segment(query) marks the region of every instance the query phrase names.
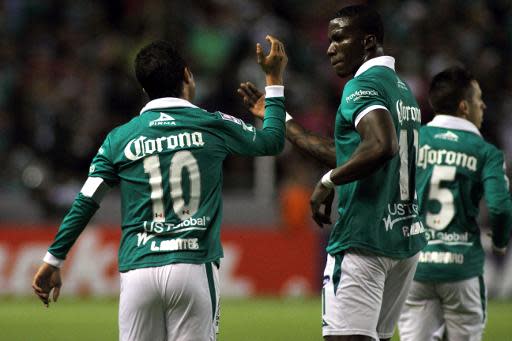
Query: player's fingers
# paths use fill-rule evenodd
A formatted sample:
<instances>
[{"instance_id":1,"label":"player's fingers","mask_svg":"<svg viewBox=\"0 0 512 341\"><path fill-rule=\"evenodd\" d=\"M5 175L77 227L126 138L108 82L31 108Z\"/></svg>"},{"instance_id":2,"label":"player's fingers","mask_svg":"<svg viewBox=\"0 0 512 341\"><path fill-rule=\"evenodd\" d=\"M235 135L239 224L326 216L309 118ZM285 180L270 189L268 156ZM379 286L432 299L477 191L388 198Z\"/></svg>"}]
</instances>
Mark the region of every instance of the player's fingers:
<instances>
[{"instance_id":1,"label":"player's fingers","mask_svg":"<svg viewBox=\"0 0 512 341\"><path fill-rule=\"evenodd\" d=\"M279 50L279 43L280 43L277 39L270 35L267 35L266 39L270 42L271 46L270 50L270 54L277 54Z\"/></svg>"},{"instance_id":2,"label":"player's fingers","mask_svg":"<svg viewBox=\"0 0 512 341\"><path fill-rule=\"evenodd\" d=\"M38 282L35 278L32 283L32 287L36 293L39 292L44 292L44 291L38 284Z\"/></svg>"},{"instance_id":3,"label":"player's fingers","mask_svg":"<svg viewBox=\"0 0 512 341\"><path fill-rule=\"evenodd\" d=\"M250 82L245 82L246 88L250 93L259 98L262 96L263 96L263 94L255 85Z\"/></svg>"},{"instance_id":4,"label":"player's fingers","mask_svg":"<svg viewBox=\"0 0 512 341\"><path fill-rule=\"evenodd\" d=\"M60 286L53 288L53 301L56 302L57 302L57 300L60 294Z\"/></svg>"},{"instance_id":5,"label":"player's fingers","mask_svg":"<svg viewBox=\"0 0 512 341\"><path fill-rule=\"evenodd\" d=\"M252 95L248 93L246 89L242 88L238 88L237 92L242 98L245 105L249 107L253 107L256 102L252 96Z\"/></svg>"},{"instance_id":6,"label":"player's fingers","mask_svg":"<svg viewBox=\"0 0 512 341\"><path fill-rule=\"evenodd\" d=\"M319 212L317 214L318 219L324 224L329 224L331 223L330 218L331 217L323 213Z\"/></svg>"},{"instance_id":7,"label":"player's fingers","mask_svg":"<svg viewBox=\"0 0 512 341\"><path fill-rule=\"evenodd\" d=\"M321 228L323 228L323 223L321 219L318 215L314 214L313 215L313 219L317 225Z\"/></svg>"},{"instance_id":8,"label":"player's fingers","mask_svg":"<svg viewBox=\"0 0 512 341\"><path fill-rule=\"evenodd\" d=\"M44 293L37 293L36 291L36 294L38 297L42 302L45 306L48 306L48 296L49 298L48 294Z\"/></svg>"},{"instance_id":9,"label":"player's fingers","mask_svg":"<svg viewBox=\"0 0 512 341\"><path fill-rule=\"evenodd\" d=\"M324 212L325 210L324 216L327 217L328 221L327 223L329 224L331 223L330 219L331 211L331 205L327 205L326 203L325 208Z\"/></svg>"},{"instance_id":10,"label":"player's fingers","mask_svg":"<svg viewBox=\"0 0 512 341\"><path fill-rule=\"evenodd\" d=\"M257 64L262 64L265 58L263 51L263 50L262 46L258 43L257 42L256 46Z\"/></svg>"}]
</instances>

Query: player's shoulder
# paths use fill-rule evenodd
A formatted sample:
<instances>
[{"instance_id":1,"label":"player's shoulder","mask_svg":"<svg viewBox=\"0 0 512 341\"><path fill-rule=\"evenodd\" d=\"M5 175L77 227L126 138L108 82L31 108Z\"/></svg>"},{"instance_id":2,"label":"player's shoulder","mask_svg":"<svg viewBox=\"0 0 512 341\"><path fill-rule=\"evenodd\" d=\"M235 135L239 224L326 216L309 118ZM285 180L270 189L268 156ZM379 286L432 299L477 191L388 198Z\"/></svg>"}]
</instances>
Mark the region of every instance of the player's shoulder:
<instances>
[{"instance_id":1,"label":"player's shoulder","mask_svg":"<svg viewBox=\"0 0 512 341\"><path fill-rule=\"evenodd\" d=\"M107 135L108 138L114 138L119 137L119 136L128 134L133 131L133 126L138 126L141 119L141 115L137 115L128 121L113 128Z\"/></svg>"},{"instance_id":2,"label":"player's shoulder","mask_svg":"<svg viewBox=\"0 0 512 341\"><path fill-rule=\"evenodd\" d=\"M503 158L503 154L504 155L502 150L492 143L482 138L482 146L483 150L488 157L490 158L494 158L498 157L499 158Z\"/></svg>"}]
</instances>

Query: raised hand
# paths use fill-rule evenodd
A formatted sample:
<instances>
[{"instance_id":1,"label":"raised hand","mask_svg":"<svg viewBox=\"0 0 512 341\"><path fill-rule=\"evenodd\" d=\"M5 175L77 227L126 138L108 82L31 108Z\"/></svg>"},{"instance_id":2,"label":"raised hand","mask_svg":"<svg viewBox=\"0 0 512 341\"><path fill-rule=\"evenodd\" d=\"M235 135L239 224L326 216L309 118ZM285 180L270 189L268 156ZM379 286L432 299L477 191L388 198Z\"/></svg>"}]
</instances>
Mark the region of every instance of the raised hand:
<instances>
[{"instance_id":1,"label":"raised hand","mask_svg":"<svg viewBox=\"0 0 512 341\"><path fill-rule=\"evenodd\" d=\"M43 263L38 270L36 274L33 279L32 286L35 293L47 308L49 306L50 298L50 294L53 289L53 301L57 302L62 284L60 273L60 269L46 263Z\"/></svg>"},{"instance_id":2,"label":"raised hand","mask_svg":"<svg viewBox=\"0 0 512 341\"><path fill-rule=\"evenodd\" d=\"M241 83L239 88L237 92L242 98L244 103L252 114L256 117L262 119L264 118L264 113L265 105L264 94L256 88L256 86L250 82L244 82L246 83Z\"/></svg>"},{"instance_id":3,"label":"raised hand","mask_svg":"<svg viewBox=\"0 0 512 341\"><path fill-rule=\"evenodd\" d=\"M288 58L285 51L283 43L277 39L267 34L266 39L271 45L269 54L265 56L262 46L258 43L256 46L257 61L266 75L266 79L267 85L283 85L283 76L284 70L287 64Z\"/></svg>"}]
</instances>

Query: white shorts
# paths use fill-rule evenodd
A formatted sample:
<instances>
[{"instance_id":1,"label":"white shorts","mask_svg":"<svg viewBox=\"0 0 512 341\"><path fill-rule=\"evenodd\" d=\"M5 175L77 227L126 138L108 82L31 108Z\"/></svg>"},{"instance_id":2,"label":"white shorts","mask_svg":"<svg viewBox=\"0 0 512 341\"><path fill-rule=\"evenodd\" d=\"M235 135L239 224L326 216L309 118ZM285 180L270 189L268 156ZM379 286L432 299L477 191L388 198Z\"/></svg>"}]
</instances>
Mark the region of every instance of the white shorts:
<instances>
[{"instance_id":1,"label":"white shorts","mask_svg":"<svg viewBox=\"0 0 512 341\"><path fill-rule=\"evenodd\" d=\"M219 277L217 267L211 263L201 264L189 264L179 263L156 267L136 269L120 274L121 282L119 309L119 337L121 341L214 341L218 332L219 310Z\"/></svg>"},{"instance_id":2,"label":"white shorts","mask_svg":"<svg viewBox=\"0 0 512 341\"><path fill-rule=\"evenodd\" d=\"M373 255L361 250L351 249L344 253L334 256L328 255L324 276L324 284L322 292L322 330L323 336L338 335L365 335L375 339L392 337L395 325L397 321L415 272L419 254L407 259L395 259Z\"/></svg>"},{"instance_id":3,"label":"white shorts","mask_svg":"<svg viewBox=\"0 0 512 341\"><path fill-rule=\"evenodd\" d=\"M481 341L486 317L486 292L483 277L479 276L464 281L431 283L414 281L412 285L401 315L398 326L401 340L406 341L461 340L468 341Z\"/></svg>"}]
</instances>

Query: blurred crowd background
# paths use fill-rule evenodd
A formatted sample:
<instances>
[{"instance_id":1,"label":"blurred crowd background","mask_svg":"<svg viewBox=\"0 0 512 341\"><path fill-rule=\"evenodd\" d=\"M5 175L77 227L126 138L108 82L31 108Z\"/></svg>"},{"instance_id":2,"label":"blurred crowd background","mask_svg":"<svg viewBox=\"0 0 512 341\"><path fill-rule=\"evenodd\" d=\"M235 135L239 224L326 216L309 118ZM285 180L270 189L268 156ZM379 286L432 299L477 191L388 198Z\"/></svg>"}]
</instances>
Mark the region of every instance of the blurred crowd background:
<instances>
[{"instance_id":1,"label":"blurred crowd background","mask_svg":"<svg viewBox=\"0 0 512 341\"><path fill-rule=\"evenodd\" d=\"M264 41L265 34L272 34L283 40L290 58L285 78L287 110L309 129L325 135L332 135L334 117L345 80L335 75L326 56L328 21L339 8L358 1L308 0L251 1L235 0L173 1L153 0L67 1L63 0L1 0L0 5L0 212L0 219L22 220L35 214L36 219L57 219L70 204L86 177L89 164L108 131L136 115L147 100L133 74L133 57L141 47L155 39L169 39L179 47L193 71L197 87L195 104L211 111L220 110L252 122L252 117L243 106L236 92L239 82L250 80L263 88L264 78L255 61L255 43ZM456 63L463 63L474 73L480 82L487 107L483 129L484 137L506 151L507 162L512 161L512 52L512 1L454 0L418 1L368 1L381 13L385 26L385 45L388 53L396 58L398 72L411 86L421 106L424 124L433 117L427 101L428 84L434 74ZM272 199L283 208L309 216L307 204L309 192L325 169L288 146L276 163L276 190ZM252 159L232 157L226 161L225 193L251 191L255 169ZM291 214L287 219L292 225L294 219L300 223L301 216Z\"/></svg>"}]
</instances>

